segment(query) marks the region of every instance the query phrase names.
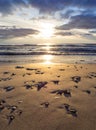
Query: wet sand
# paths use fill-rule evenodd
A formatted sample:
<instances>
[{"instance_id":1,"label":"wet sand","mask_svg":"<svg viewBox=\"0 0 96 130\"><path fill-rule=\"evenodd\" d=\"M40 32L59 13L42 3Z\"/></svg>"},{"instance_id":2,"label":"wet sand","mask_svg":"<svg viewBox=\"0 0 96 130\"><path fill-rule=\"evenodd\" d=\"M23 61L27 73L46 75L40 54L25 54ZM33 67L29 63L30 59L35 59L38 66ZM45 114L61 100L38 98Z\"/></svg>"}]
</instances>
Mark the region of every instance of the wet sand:
<instances>
[{"instance_id":1,"label":"wet sand","mask_svg":"<svg viewBox=\"0 0 96 130\"><path fill-rule=\"evenodd\" d=\"M0 65L0 126L0 130L56 130L96 130L96 64L27 64L25 65Z\"/></svg>"}]
</instances>

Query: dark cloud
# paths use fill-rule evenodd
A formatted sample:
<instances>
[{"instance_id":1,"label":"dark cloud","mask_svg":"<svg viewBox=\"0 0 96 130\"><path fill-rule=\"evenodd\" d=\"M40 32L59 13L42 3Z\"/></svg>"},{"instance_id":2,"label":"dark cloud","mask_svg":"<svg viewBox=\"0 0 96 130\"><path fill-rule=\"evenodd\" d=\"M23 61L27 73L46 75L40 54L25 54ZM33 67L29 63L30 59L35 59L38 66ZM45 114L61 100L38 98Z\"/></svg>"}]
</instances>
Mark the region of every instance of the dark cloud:
<instances>
[{"instance_id":1,"label":"dark cloud","mask_svg":"<svg viewBox=\"0 0 96 130\"><path fill-rule=\"evenodd\" d=\"M63 13L60 14L61 18L66 19L70 18L75 12L73 9L69 9L67 10Z\"/></svg>"},{"instance_id":2,"label":"dark cloud","mask_svg":"<svg viewBox=\"0 0 96 130\"><path fill-rule=\"evenodd\" d=\"M5 26L1 26L0 29L0 39L9 38L23 37L30 35L38 34L39 32L39 31L32 29L27 28L23 28L9 27L11 28L7 27L5 29Z\"/></svg>"},{"instance_id":3,"label":"dark cloud","mask_svg":"<svg viewBox=\"0 0 96 130\"><path fill-rule=\"evenodd\" d=\"M75 16L71 17L71 18L69 22L69 23L56 27L56 29L63 30L77 29L95 29L96 27L96 16L94 15L79 15Z\"/></svg>"},{"instance_id":4,"label":"dark cloud","mask_svg":"<svg viewBox=\"0 0 96 130\"><path fill-rule=\"evenodd\" d=\"M66 6L70 5L71 3L71 1L69 0L70 1L66 0L29 0L29 2L31 6L36 8L40 10L40 12L46 13L44 12L50 13L56 11L61 10Z\"/></svg>"},{"instance_id":5,"label":"dark cloud","mask_svg":"<svg viewBox=\"0 0 96 130\"><path fill-rule=\"evenodd\" d=\"M69 32L59 32L55 33L55 35L66 36L70 36L75 35L73 33Z\"/></svg>"},{"instance_id":6,"label":"dark cloud","mask_svg":"<svg viewBox=\"0 0 96 130\"><path fill-rule=\"evenodd\" d=\"M27 6L26 2L23 0L0 0L0 12L4 15L10 14L14 11L15 7L26 6Z\"/></svg>"},{"instance_id":7,"label":"dark cloud","mask_svg":"<svg viewBox=\"0 0 96 130\"><path fill-rule=\"evenodd\" d=\"M10 14L14 9L14 7L18 7L17 8L20 6L31 6L36 8L40 10L40 12L46 13L45 12L49 13L47 12L52 12L64 9L65 8L72 7L87 8L95 8L96 6L96 0L79 0L81 1L77 0L0 0L0 12L3 14Z\"/></svg>"},{"instance_id":8,"label":"dark cloud","mask_svg":"<svg viewBox=\"0 0 96 130\"><path fill-rule=\"evenodd\" d=\"M83 33L78 35L85 37L94 36L92 34L88 33Z\"/></svg>"},{"instance_id":9,"label":"dark cloud","mask_svg":"<svg viewBox=\"0 0 96 130\"><path fill-rule=\"evenodd\" d=\"M11 13L12 9L12 4L10 0L0 0L0 11L2 14L6 14Z\"/></svg>"},{"instance_id":10,"label":"dark cloud","mask_svg":"<svg viewBox=\"0 0 96 130\"><path fill-rule=\"evenodd\" d=\"M92 6L92 8L96 7L96 0L79 0L81 1L77 0L28 0L30 4L34 7L38 8L41 12L49 12L61 10L65 8L72 7L76 7L87 8L91 8Z\"/></svg>"},{"instance_id":11,"label":"dark cloud","mask_svg":"<svg viewBox=\"0 0 96 130\"><path fill-rule=\"evenodd\" d=\"M82 33L77 31L73 33L74 32L68 31L65 32L63 31L59 32L57 32L53 35L58 36L62 36L63 37L67 36L71 37L69 36L81 37L87 39L89 39L96 40L96 36L94 36L91 32L90 30L88 33L83 33L82 31ZM95 31L92 33L96 33Z\"/></svg>"},{"instance_id":12,"label":"dark cloud","mask_svg":"<svg viewBox=\"0 0 96 130\"><path fill-rule=\"evenodd\" d=\"M78 35L84 38L92 40L90 39L95 40L96 40L96 36L92 35L94 34L88 33L82 33Z\"/></svg>"}]
</instances>

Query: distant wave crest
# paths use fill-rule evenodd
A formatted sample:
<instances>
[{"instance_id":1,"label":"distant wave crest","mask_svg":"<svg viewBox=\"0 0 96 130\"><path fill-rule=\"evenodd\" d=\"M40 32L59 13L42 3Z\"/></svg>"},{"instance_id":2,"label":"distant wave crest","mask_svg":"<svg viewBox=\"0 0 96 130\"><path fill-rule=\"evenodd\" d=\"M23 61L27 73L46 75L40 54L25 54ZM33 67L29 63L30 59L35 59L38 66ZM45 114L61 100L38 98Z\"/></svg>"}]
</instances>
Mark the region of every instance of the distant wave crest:
<instances>
[{"instance_id":1,"label":"distant wave crest","mask_svg":"<svg viewBox=\"0 0 96 130\"><path fill-rule=\"evenodd\" d=\"M51 45L50 44L49 49L47 45L0 45L0 55L9 55L7 56L15 55L13 56L18 55L47 55L45 54L49 55L47 54L54 55L96 55L96 45L94 44L76 45L78 44L74 45L76 44L71 45L73 44L67 44L63 45Z\"/></svg>"}]
</instances>

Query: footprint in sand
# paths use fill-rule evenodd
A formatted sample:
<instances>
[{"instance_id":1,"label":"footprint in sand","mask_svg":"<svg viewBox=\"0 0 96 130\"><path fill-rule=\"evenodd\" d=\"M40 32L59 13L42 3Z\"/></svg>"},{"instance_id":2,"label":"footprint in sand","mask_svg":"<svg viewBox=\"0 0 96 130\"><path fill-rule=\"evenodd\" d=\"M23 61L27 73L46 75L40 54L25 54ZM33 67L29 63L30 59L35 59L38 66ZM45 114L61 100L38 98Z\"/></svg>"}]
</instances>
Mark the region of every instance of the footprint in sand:
<instances>
[{"instance_id":1,"label":"footprint in sand","mask_svg":"<svg viewBox=\"0 0 96 130\"><path fill-rule=\"evenodd\" d=\"M9 108L11 114L12 113L17 110L18 106L12 105L14 106L10 106Z\"/></svg>"},{"instance_id":2,"label":"footprint in sand","mask_svg":"<svg viewBox=\"0 0 96 130\"><path fill-rule=\"evenodd\" d=\"M77 88L79 87L76 85L72 87Z\"/></svg>"},{"instance_id":3,"label":"footprint in sand","mask_svg":"<svg viewBox=\"0 0 96 130\"><path fill-rule=\"evenodd\" d=\"M4 72L2 73L4 74L9 74L11 72L6 72L8 71Z\"/></svg>"},{"instance_id":4,"label":"footprint in sand","mask_svg":"<svg viewBox=\"0 0 96 130\"><path fill-rule=\"evenodd\" d=\"M73 79L71 80L77 83L81 81L81 77L79 76L75 76L71 77Z\"/></svg>"},{"instance_id":5,"label":"footprint in sand","mask_svg":"<svg viewBox=\"0 0 96 130\"><path fill-rule=\"evenodd\" d=\"M0 113L5 107L5 105L6 101L2 99L0 101Z\"/></svg>"},{"instance_id":6,"label":"footprint in sand","mask_svg":"<svg viewBox=\"0 0 96 130\"><path fill-rule=\"evenodd\" d=\"M59 71L65 71L65 69L59 69Z\"/></svg>"},{"instance_id":7,"label":"footprint in sand","mask_svg":"<svg viewBox=\"0 0 96 130\"><path fill-rule=\"evenodd\" d=\"M88 74L88 78L96 78L96 73L95 72L91 72Z\"/></svg>"},{"instance_id":8,"label":"footprint in sand","mask_svg":"<svg viewBox=\"0 0 96 130\"><path fill-rule=\"evenodd\" d=\"M84 90L82 91L88 94L91 94L91 91L89 90Z\"/></svg>"},{"instance_id":9,"label":"footprint in sand","mask_svg":"<svg viewBox=\"0 0 96 130\"><path fill-rule=\"evenodd\" d=\"M1 78L0 81L5 81L13 79L9 77L7 78Z\"/></svg>"},{"instance_id":10,"label":"footprint in sand","mask_svg":"<svg viewBox=\"0 0 96 130\"><path fill-rule=\"evenodd\" d=\"M35 74L44 74L44 72L42 72L38 70L38 71L35 72Z\"/></svg>"},{"instance_id":11,"label":"footprint in sand","mask_svg":"<svg viewBox=\"0 0 96 130\"><path fill-rule=\"evenodd\" d=\"M25 85L24 85L26 89L32 89L32 85L27 84Z\"/></svg>"},{"instance_id":12,"label":"footprint in sand","mask_svg":"<svg viewBox=\"0 0 96 130\"><path fill-rule=\"evenodd\" d=\"M61 109L65 109L67 113L67 114L71 114L73 117L77 117L77 111L74 107L69 105L69 104L64 103L64 104L61 105L57 108Z\"/></svg>"},{"instance_id":13,"label":"footprint in sand","mask_svg":"<svg viewBox=\"0 0 96 130\"><path fill-rule=\"evenodd\" d=\"M16 88L12 86L9 86L2 88L7 92L11 91L15 89Z\"/></svg>"},{"instance_id":14,"label":"footprint in sand","mask_svg":"<svg viewBox=\"0 0 96 130\"><path fill-rule=\"evenodd\" d=\"M12 72L11 76L15 76L17 74L13 73Z\"/></svg>"},{"instance_id":15,"label":"footprint in sand","mask_svg":"<svg viewBox=\"0 0 96 130\"><path fill-rule=\"evenodd\" d=\"M13 115L7 115L8 124L10 125L15 118L15 116Z\"/></svg>"},{"instance_id":16,"label":"footprint in sand","mask_svg":"<svg viewBox=\"0 0 96 130\"><path fill-rule=\"evenodd\" d=\"M53 83L58 85L60 81L58 80L52 80Z\"/></svg>"},{"instance_id":17,"label":"footprint in sand","mask_svg":"<svg viewBox=\"0 0 96 130\"><path fill-rule=\"evenodd\" d=\"M44 81L46 82L38 82L35 86L37 87L37 91L40 91L42 87L43 88L46 88L46 84L49 82Z\"/></svg>"},{"instance_id":18,"label":"footprint in sand","mask_svg":"<svg viewBox=\"0 0 96 130\"><path fill-rule=\"evenodd\" d=\"M5 107L5 105L6 101L2 99L0 101L0 113Z\"/></svg>"},{"instance_id":19,"label":"footprint in sand","mask_svg":"<svg viewBox=\"0 0 96 130\"><path fill-rule=\"evenodd\" d=\"M19 69L23 69L25 67L21 66L17 66L14 68Z\"/></svg>"},{"instance_id":20,"label":"footprint in sand","mask_svg":"<svg viewBox=\"0 0 96 130\"><path fill-rule=\"evenodd\" d=\"M1 99L0 102L0 111L1 111L6 108L7 111L8 109L9 114L7 116L8 124L10 125L15 118L16 116L20 116L21 115L23 111L20 109L19 108L17 105L10 105L3 99Z\"/></svg>"},{"instance_id":21,"label":"footprint in sand","mask_svg":"<svg viewBox=\"0 0 96 130\"><path fill-rule=\"evenodd\" d=\"M26 70L32 71L36 71L38 69L30 68L26 68Z\"/></svg>"},{"instance_id":22,"label":"footprint in sand","mask_svg":"<svg viewBox=\"0 0 96 130\"><path fill-rule=\"evenodd\" d=\"M49 106L49 102L44 102L40 104L42 106L46 108L50 107Z\"/></svg>"},{"instance_id":23,"label":"footprint in sand","mask_svg":"<svg viewBox=\"0 0 96 130\"><path fill-rule=\"evenodd\" d=\"M51 92L53 94L62 95L62 94L66 97L71 97L71 94L70 90L64 89L66 90L55 90Z\"/></svg>"}]
</instances>

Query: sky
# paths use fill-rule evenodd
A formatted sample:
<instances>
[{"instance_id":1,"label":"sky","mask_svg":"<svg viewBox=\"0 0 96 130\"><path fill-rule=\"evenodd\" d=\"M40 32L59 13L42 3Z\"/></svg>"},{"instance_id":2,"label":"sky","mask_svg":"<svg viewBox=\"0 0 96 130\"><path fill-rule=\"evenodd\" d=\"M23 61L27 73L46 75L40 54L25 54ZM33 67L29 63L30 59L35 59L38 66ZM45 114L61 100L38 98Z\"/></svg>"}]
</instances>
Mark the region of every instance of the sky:
<instances>
[{"instance_id":1,"label":"sky","mask_svg":"<svg viewBox=\"0 0 96 130\"><path fill-rule=\"evenodd\" d=\"M53 44L58 43L56 44L69 43L96 43L96 0L0 0L0 44L49 44Z\"/></svg>"}]
</instances>

